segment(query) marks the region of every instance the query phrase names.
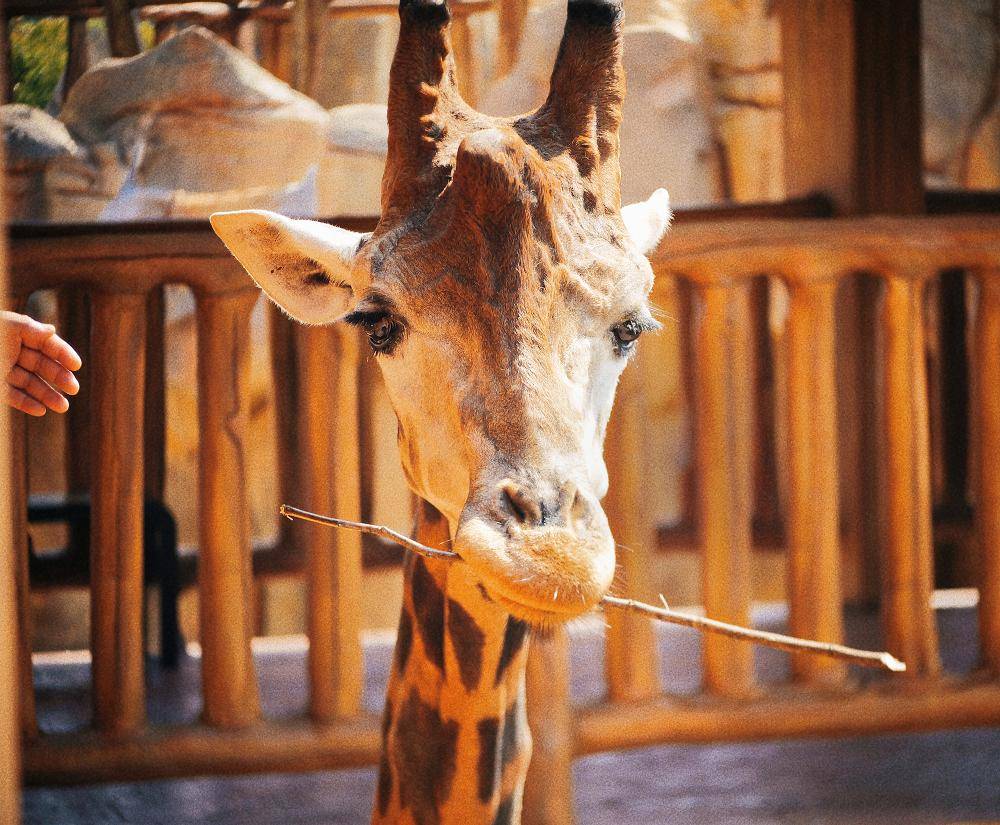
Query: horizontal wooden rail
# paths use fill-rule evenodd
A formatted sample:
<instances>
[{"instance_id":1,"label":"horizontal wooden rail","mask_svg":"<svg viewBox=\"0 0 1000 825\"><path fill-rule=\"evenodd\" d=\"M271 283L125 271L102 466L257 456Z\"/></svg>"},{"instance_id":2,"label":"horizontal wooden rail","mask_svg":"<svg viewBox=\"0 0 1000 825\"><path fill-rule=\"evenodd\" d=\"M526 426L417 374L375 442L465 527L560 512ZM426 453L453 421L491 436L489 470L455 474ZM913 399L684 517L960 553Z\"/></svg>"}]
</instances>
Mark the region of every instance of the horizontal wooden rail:
<instances>
[{"instance_id":1,"label":"horizontal wooden rail","mask_svg":"<svg viewBox=\"0 0 1000 825\"><path fill-rule=\"evenodd\" d=\"M892 690L820 695L789 692L748 700L664 697L622 704L604 704L576 709L572 748L576 756L663 744L732 742L801 737L842 737L901 731L950 729L1000 725L1000 684L990 683L963 685L939 684L935 689L915 691ZM151 729L137 737L117 742L92 733L50 735L26 747L24 758L25 778L28 785L69 785L94 782L131 781L203 775L227 775L343 769L377 764L381 743L378 719L368 716L326 724L264 722L243 731L217 731L201 728Z\"/></svg>"},{"instance_id":2,"label":"horizontal wooden rail","mask_svg":"<svg viewBox=\"0 0 1000 825\"><path fill-rule=\"evenodd\" d=\"M934 690L869 692L808 697L801 694L779 692L766 698L741 701L669 697L623 705L607 704L582 709L577 713L575 751L581 755L662 744L752 741L798 737L842 737L892 732L1000 725L1000 685L992 683L973 685L947 685Z\"/></svg>"},{"instance_id":3,"label":"horizontal wooden rail","mask_svg":"<svg viewBox=\"0 0 1000 825\"><path fill-rule=\"evenodd\" d=\"M25 781L31 785L69 785L100 782L134 781L205 775L233 775L269 772L296 772L360 767L376 764L380 753L381 737L379 720L372 715L324 724L314 724L308 721L261 722L251 728L239 730L213 730L198 726L148 729L138 736L122 740L112 740L92 732L50 735L27 747L24 756Z\"/></svg>"},{"instance_id":4,"label":"horizontal wooden rail","mask_svg":"<svg viewBox=\"0 0 1000 825\"><path fill-rule=\"evenodd\" d=\"M1000 216L959 216L943 218L884 218L778 221L736 221L720 226L711 224L679 225L669 232L651 257L654 269L660 275L674 275L697 282L727 284L766 273L779 276L792 283L820 281L858 271L887 272L903 266L931 272L947 269L978 269L993 265L1000 256Z\"/></svg>"}]
</instances>

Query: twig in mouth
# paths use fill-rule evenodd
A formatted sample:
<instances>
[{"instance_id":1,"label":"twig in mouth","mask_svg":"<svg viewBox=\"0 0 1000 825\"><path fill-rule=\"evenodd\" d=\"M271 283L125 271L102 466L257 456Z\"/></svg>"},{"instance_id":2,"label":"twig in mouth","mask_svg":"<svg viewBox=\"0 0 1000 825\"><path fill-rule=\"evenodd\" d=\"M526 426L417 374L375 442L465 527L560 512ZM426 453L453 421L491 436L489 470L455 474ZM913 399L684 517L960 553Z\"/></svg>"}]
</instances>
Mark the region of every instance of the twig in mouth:
<instances>
[{"instance_id":1,"label":"twig in mouth","mask_svg":"<svg viewBox=\"0 0 1000 825\"><path fill-rule=\"evenodd\" d=\"M857 649L833 643L802 639L777 633L746 628L705 617L682 613L669 608L664 601L664 607L658 607L634 600L607 595L602 600L602 604L633 611L662 621L744 640L791 652L800 653L804 652L844 659L866 667L881 667L893 672L905 672L905 664L888 653Z\"/></svg>"},{"instance_id":2,"label":"twig in mouth","mask_svg":"<svg viewBox=\"0 0 1000 825\"><path fill-rule=\"evenodd\" d=\"M662 608L631 599L607 595L601 601L602 605L633 612L667 623L682 625L701 631L715 633L795 653L805 652L847 660L866 667L883 668L893 672L904 672L907 665L887 652L866 651L832 643L801 639L777 633L747 628L704 617L682 613L671 609L661 594ZM383 525L376 525L321 515L282 504L279 510L280 514L290 519L298 519L323 525L339 527L379 536L395 542L421 556L449 560L460 560L459 553L429 547Z\"/></svg>"},{"instance_id":3,"label":"twig in mouth","mask_svg":"<svg viewBox=\"0 0 1000 825\"><path fill-rule=\"evenodd\" d=\"M436 549L429 547L383 525L376 525L321 515L283 504L279 507L279 514L289 519L297 519L328 526L332 526L355 530L360 532L379 536L394 542L419 555L429 558L439 558L453 560L457 560L461 557L455 552Z\"/></svg>"}]
</instances>

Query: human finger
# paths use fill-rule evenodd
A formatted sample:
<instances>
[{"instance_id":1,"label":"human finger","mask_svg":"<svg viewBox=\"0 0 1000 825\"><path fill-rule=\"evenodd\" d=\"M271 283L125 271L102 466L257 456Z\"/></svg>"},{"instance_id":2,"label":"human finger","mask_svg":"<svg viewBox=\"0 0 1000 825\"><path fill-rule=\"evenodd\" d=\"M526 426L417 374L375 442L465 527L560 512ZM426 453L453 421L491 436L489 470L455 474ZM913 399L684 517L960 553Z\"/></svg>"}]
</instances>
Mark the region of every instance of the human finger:
<instances>
[{"instance_id":1,"label":"human finger","mask_svg":"<svg viewBox=\"0 0 1000 825\"><path fill-rule=\"evenodd\" d=\"M11 370L7 381L14 387L23 391L33 398L45 405L50 410L61 413L68 409L69 403L67 399L36 375L27 371L22 367L15 365Z\"/></svg>"},{"instance_id":2,"label":"human finger","mask_svg":"<svg viewBox=\"0 0 1000 825\"><path fill-rule=\"evenodd\" d=\"M7 387L7 402L9 406L26 414L38 417L44 416L46 409L44 405L21 390L9 385Z\"/></svg>"},{"instance_id":3,"label":"human finger","mask_svg":"<svg viewBox=\"0 0 1000 825\"><path fill-rule=\"evenodd\" d=\"M41 347L32 347L40 350L50 358L70 370L78 370L83 365L80 356L70 345L54 332L54 327L52 332L44 341Z\"/></svg>"},{"instance_id":4,"label":"human finger","mask_svg":"<svg viewBox=\"0 0 1000 825\"><path fill-rule=\"evenodd\" d=\"M17 364L29 372L38 375L54 388L66 394L73 395L77 394L80 388L79 383L73 373L46 355L36 350L24 347L18 357Z\"/></svg>"},{"instance_id":5,"label":"human finger","mask_svg":"<svg viewBox=\"0 0 1000 825\"><path fill-rule=\"evenodd\" d=\"M12 314L11 322L16 328L23 343L35 349L41 349L47 339L55 334L55 327L51 324L42 323L29 316L21 314Z\"/></svg>"}]
</instances>

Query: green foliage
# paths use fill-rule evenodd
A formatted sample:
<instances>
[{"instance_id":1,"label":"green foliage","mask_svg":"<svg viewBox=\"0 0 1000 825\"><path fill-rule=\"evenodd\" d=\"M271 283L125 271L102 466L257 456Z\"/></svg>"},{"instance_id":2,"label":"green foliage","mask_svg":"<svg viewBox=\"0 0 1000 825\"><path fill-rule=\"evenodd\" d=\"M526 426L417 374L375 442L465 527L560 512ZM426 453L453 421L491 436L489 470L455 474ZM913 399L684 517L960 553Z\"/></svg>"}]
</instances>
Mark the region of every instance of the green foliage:
<instances>
[{"instance_id":1,"label":"green foliage","mask_svg":"<svg viewBox=\"0 0 1000 825\"><path fill-rule=\"evenodd\" d=\"M67 18L39 18L17 17L10 23L11 68L13 82L13 98L15 102L24 103L43 108L48 104L65 67L67 58Z\"/></svg>"},{"instance_id":2,"label":"green foliage","mask_svg":"<svg viewBox=\"0 0 1000 825\"><path fill-rule=\"evenodd\" d=\"M13 102L29 104L44 109L49 103L67 64L68 40L68 23L65 17L16 17L10 23L11 68L14 85ZM152 48L155 40L155 28L149 21L142 21L138 27L139 42L142 49ZM86 21L88 30L100 40L105 40L106 21L99 18Z\"/></svg>"}]
</instances>

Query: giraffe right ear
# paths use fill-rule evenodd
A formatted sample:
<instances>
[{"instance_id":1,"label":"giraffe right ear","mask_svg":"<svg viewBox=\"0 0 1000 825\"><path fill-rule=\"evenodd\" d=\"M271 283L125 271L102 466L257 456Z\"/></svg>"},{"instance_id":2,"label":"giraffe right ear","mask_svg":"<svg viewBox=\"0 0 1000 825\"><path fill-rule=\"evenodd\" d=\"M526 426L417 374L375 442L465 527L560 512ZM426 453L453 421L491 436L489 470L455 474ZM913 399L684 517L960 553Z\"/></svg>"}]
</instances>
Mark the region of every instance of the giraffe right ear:
<instances>
[{"instance_id":1,"label":"giraffe right ear","mask_svg":"<svg viewBox=\"0 0 1000 825\"><path fill-rule=\"evenodd\" d=\"M260 288L291 317L306 324L326 324L334 322L347 312L353 299L352 282L352 263L363 238L362 234L315 221L290 219L272 212L257 210L214 213L210 217L211 225L228 249L243 266Z\"/></svg>"}]
</instances>

